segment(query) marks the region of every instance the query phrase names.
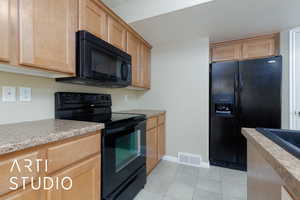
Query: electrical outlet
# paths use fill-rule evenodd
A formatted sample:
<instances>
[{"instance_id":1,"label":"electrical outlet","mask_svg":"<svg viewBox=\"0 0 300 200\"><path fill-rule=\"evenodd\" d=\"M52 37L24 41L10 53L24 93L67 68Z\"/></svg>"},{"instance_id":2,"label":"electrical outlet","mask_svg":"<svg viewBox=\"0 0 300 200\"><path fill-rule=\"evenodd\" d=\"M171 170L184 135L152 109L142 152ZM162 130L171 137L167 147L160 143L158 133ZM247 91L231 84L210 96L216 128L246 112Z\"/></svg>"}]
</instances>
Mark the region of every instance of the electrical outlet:
<instances>
[{"instance_id":1,"label":"electrical outlet","mask_svg":"<svg viewBox=\"0 0 300 200\"><path fill-rule=\"evenodd\" d=\"M2 88L2 101L5 102L15 102L16 100L16 87L12 87L4 86Z\"/></svg>"},{"instance_id":2,"label":"electrical outlet","mask_svg":"<svg viewBox=\"0 0 300 200\"><path fill-rule=\"evenodd\" d=\"M30 102L31 100L31 88L21 87L19 88L20 96L20 101L23 102Z\"/></svg>"}]
</instances>

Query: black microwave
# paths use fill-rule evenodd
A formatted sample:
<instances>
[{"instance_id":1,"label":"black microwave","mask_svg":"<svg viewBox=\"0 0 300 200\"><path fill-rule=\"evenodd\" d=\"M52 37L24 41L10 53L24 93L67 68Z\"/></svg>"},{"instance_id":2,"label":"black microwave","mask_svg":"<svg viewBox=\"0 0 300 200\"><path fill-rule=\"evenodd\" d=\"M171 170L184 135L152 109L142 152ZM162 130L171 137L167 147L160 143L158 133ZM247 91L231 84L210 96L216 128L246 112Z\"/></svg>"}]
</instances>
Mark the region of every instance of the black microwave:
<instances>
[{"instance_id":1,"label":"black microwave","mask_svg":"<svg viewBox=\"0 0 300 200\"><path fill-rule=\"evenodd\" d=\"M97 37L86 31L78 31L76 34L76 77L61 78L55 79L60 82L64 82L76 84L80 84L96 86L103 87L126 87L131 85L131 56L121 50L117 48L105 41Z\"/></svg>"}]
</instances>

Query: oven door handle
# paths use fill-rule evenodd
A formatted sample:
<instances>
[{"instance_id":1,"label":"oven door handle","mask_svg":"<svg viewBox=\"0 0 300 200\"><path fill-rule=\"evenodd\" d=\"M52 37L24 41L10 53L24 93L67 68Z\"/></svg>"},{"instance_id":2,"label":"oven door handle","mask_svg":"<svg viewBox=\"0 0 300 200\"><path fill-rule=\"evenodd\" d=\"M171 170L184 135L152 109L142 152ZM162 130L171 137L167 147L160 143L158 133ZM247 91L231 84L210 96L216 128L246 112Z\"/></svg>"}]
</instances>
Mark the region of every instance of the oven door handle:
<instances>
[{"instance_id":1,"label":"oven door handle","mask_svg":"<svg viewBox=\"0 0 300 200\"><path fill-rule=\"evenodd\" d=\"M120 134L122 132L127 132L131 130L133 131L135 129L134 126L126 126L124 127L125 126L117 128L110 129L106 129L105 134L108 135Z\"/></svg>"}]
</instances>

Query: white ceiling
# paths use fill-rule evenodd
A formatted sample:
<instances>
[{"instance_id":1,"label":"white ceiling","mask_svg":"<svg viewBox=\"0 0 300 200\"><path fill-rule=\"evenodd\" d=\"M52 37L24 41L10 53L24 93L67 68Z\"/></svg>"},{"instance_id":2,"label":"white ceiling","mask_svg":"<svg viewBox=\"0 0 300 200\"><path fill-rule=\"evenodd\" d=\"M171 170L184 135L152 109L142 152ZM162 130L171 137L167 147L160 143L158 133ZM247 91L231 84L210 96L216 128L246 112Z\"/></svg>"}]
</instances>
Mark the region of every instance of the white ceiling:
<instances>
[{"instance_id":1,"label":"white ceiling","mask_svg":"<svg viewBox=\"0 0 300 200\"><path fill-rule=\"evenodd\" d=\"M202 4L212 0L122 0L124 1L116 0L111 1L107 1L112 9L121 17L128 23L132 23L138 21L153 17L168 13L187 8Z\"/></svg>"},{"instance_id":2,"label":"white ceiling","mask_svg":"<svg viewBox=\"0 0 300 200\"><path fill-rule=\"evenodd\" d=\"M133 27L140 33L153 45L167 42L180 40L194 37L209 36L212 42L216 42L235 39L269 33L276 32L290 28L300 26L300 0L217 0L207 3L147 19L132 23ZM112 0L116 2L121 0Z\"/></svg>"},{"instance_id":3,"label":"white ceiling","mask_svg":"<svg viewBox=\"0 0 300 200\"><path fill-rule=\"evenodd\" d=\"M102 2L103 2L108 6L111 8L113 8L117 7L122 4L125 3L127 3L125 2L129 0L102 0Z\"/></svg>"}]
</instances>

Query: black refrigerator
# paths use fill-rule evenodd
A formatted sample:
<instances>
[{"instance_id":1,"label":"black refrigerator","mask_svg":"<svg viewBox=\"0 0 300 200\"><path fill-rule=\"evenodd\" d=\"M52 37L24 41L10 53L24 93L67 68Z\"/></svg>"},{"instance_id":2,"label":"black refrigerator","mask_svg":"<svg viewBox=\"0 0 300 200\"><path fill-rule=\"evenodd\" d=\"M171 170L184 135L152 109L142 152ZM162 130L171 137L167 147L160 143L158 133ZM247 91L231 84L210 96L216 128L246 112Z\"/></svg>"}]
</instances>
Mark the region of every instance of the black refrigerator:
<instances>
[{"instance_id":1,"label":"black refrigerator","mask_svg":"<svg viewBox=\"0 0 300 200\"><path fill-rule=\"evenodd\" d=\"M212 63L210 67L210 139L209 153L210 163L213 165L241 170L247 170L247 141L241 133L241 127L254 128L260 127L269 128L281 128L281 90L282 68L282 56L278 56L268 58L243 61L233 61Z\"/></svg>"}]
</instances>

